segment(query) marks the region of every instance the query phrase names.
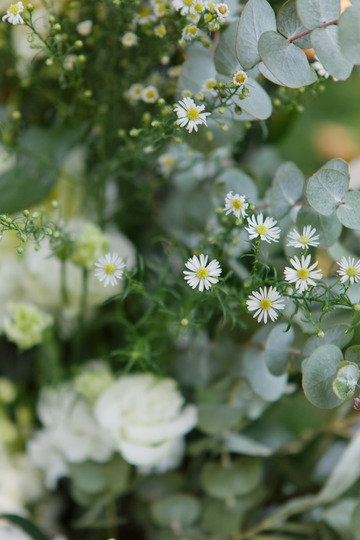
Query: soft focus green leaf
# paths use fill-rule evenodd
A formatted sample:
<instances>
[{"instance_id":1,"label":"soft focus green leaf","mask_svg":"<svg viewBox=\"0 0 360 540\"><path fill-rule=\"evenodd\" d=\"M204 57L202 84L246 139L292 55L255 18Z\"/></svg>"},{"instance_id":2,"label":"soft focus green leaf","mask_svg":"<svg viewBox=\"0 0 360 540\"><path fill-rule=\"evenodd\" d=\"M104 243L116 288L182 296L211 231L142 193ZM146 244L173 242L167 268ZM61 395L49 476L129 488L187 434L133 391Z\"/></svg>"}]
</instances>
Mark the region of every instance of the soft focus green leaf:
<instances>
[{"instance_id":1,"label":"soft focus green leaf","mask_svg":"<svg viewBox=\"0 0 360 540\"><path fill-rule=\"evenodd\" d=\"M236 433L229 433L223 436L223 440L224 450L232 453L249 455L250 456L266 457L272 454L273 450L269 447L265 445L261 444L254 440L242 434Z\"/></svg>"},{"instance_id":2,"label":"soft focus green leaf","mask_svg":"<svg viewBox=\"0 0 360 540\"><path fill-rule=\"evenodd\" d=\"M280 9L277 15L277 27L279 32L288 38L292 38L306 31L306 29L303 25L298 16L296 8L296 0L288 0ZM295 41L296 45L302 48L311 48L310 36L308 35L301 37Z\"/></svg>"},{"instance_id":3,"label":"soft focus green leaf","mask_svg":"<svg viewBox=\"0 0 360 540\"><path fill-rule=\"evenodd\" d=\"M228 466L223 466L219 463L207 462L202 469L200 478L201 486L207 494L216 498L226 499L240 495L244 495L254 490L257 485L261 482L261 465L258 459L246 458L242 458L230 463Z\"/></svg>"},{"instance_id":4,"label":"soft focus green leaf","mask_svg":"<svg viewBox=\"0 0 360 540\"><path fill-rule=\"evenodd\" d=\"M360 38L359 40L360 32L360 6L358 3L356 6L352 6L346 9L342 14L339 21L339 39L342 52L351 63L356 64L360 64Z\"/></svg>"},{"instance_id":5,"label":"soft focus green leaf","mask_svg":"<svg viewBox=\"0 0 360 540\"><path fill-rule=\"evenodd\" d=\"M226 405L209 403L201 403L198 405L199 409L199 415L198 428L205 433L213 435L222 433L230 428L235 426L238 421L240 414L238 408L230 405Z\"/></svg>"},{"instance_id":6,"label":"soft focus green leaf","mask_svg":"<svg viewBox=\"0 0 360 540\"><path fill-rule=\"evenodd\" d=\"M308 400L314 405L321 408L332 408L338 406L341 402L334 394L332 388L332 383L336 375L338 367L343 358L341 351L336 345L323 345L315 350L308 359L306 363L303 375L303 389Z\"/></svg>"},{"instance_id":7,"label":"soft focus green leaf","mask_svg":"<svg viewBox=\"0 0 360 540\"><path fill-rule=\"evenodd\" d=\"M241 521L243 509L241 503L235 500L230 504L220 500L209 499L205 501L204 510L202 518L202 522L204 525L210 532L223 535L228 535L239 528L239 525Z\"/></svg>"},{"instance_id":8,"label":"soft focus green leaf","mask_svg":"<svg viewBox=\"0 0 360 540\"><path fill-rule=\"evenodd\" d=\"M332 344L336 345L341 349L347 345L351 340L353 336L353 331L348 332L351 327L346 323L337 324L331 325L323 329L324 333L323 339L315 335L310 337L305 343L302 352L303 356L307 357L311 355L317 348L327 344Z\"/></svg>"},{"instance_id":9,"label":"soft focus green leaf","mask_svg":"<svg viewBox=\"0 0 360 540\"><path fill-rule=\"evenodd\" d=\"M349 181L345 175L337 170L333 169L321 169L310 177L307 184L306 191L307 200L314 210L323 215L329 215L333 213L342 201L348 189Z\"/></svg>"},{"instance_id":10,"label":"soft focus green leaf","mask_svg":"<svg viewBox=\"0 0 360 540\"><path fill-rule=\"evenodd\" d=\"M287 324L283 323L275 326L268 336L265 346L265 354L266 364L271 374L277 376L282 375L287 372L288 365L288 361L290 354L290 349L294 339L294 332L293 327L286 333Z\"/></svg>"},{"instance_id":11,"label":"soft focus green leaf","mask_svg":"<svg viewBox=\"0 0 360 540\"><path fill-rule=\"evenodd\" d=\"M235 21L229 25L229 26L220 36L219 42L216 48L214 56L214 61L217 72L228 76L238 69L242 69L235 52L235 45L239 21Z\"/></svg>"},{"instance_id":12,"label":"soft focus green leaf","mask_svg":"<svg viewBox=\"0 0 360 540\"><path fill-rule=\"evenodd\" d=\"M50 540L48 536L43 533L39 528L26 518L18 515L12 514L0 514L0 520L4 519L8 521L22 530L34 540Z\"/></svg>"},{"instance_id":13,"label":"soft focus green leaf","mask_svg":"<svg viewBox=\"0 0 360 540\"><path fill-rule=\"evenodd\" d=\"M276 23L274 11L266 0L249 0L242 11L238 27L236 39L236 54L240 64L246 69L250 69L260 61L258 49L258 41L262 33L272 30L276 31Z\"/></svg>"},{"instance_id":14,"label":"soft focus green leaf","mask_svg":"<svg viewBox=\"0 0 360 540\"><path fill-rule=\"evenodd\" d=\"M303 193L304 183L305 179L301 171L294 164L289 162L290 163L284 163L277 171L271 191L270 202L271 214L277 219L284 217L291 209L295 203L300 199Z\"/></svg>"},{"instance_id":15,"label":"soft focus green leaf","mask_svg":"<svg viewBox=\"0 0 360 540\"><path fill-rule=\"evenodd\" d=\"M223 198L230 191L237 193L246 197L251 203L255 203L258 197L257 188L253 180L245 173L239 169L234 168L230 167L225 169L216 180L216 184L221 184L223 192Z\"/></svg>"},{"instance_id":16,"label":"soft focus green leaf","mask_svg":"<svg viewBox=\"0 0 360 540\"><path fill-rule=\"evenodd\" d=\"M258 45L259 54L263 62L273 75L282 82L282 84L291 88L297 88L311 84L317 79L316 74L310 67L305 53L293 43L289 43L287 39L280 34L274 31L267 31L261 35Z\"/></svg>"},{"instance_id":17,"label":"soft focus green leaf","mask_svg":"<svg viewBox=\"0 0 360 540\"><path fill-rule=\"evenodd\" d=\"M265 400L270 402L278 400L283 393L287 382L287 374L278 377L271 374L265 362L265 353L263 350L249 347L244 356L244 362L247 378L255 393L257 394Z\"/></svg>"},{"instance_id":18,"label":"soft focus green leaf","mask_svg":"<svg viewBox=\"0 0 360 540\"><path fill-rule=\"evenodd\" d=\"M319 60L327 71L335 78L339 80L346 80L350 75L354 65L346 59L341 50L340 47L338 35L339 31L337 26L330 26L326 28L318 28L312 31L311 36L312 45Z\"/></svg>"},{"instance_id":19,"label":"soft focus green leaf","mask_svg":"<svg viewBox=\"0 0 360 540\"><path fill-rule=\"evenodd\" d=\"M341 540L355 540L351 528L352 517L358 503L358 499L352 498L345 498L327 508L323 516L323 521L338 534Z\"/></svg>"},{"instance_id":20,"label":"soft focus green leaf","mask_svg":"<svg viewBox=\"0 0 360 540\"><path fill-rule=\"evenodd\" d=\"M360 504L359 501L353 511L351 519L351 528L353 539L354 540L360 540Z\"/></svg>"},{"instance_id":21,"label":"soft focus green leaf","mask_svg":"<svg viewBox=\"0 0 360 540\"><path fill-rule=\"evenodd\" d=\"M308 205L304 205L297 214L297 226L299 231L302 231L306 225L311 225L320 236L319 239L319 247L324 248L333 245L340 236L342 231L342 226L336 217L336 213L333 213L328 216L324 216L315 211Z\"/></svg>"},{"instance_id":22,"label":"soft focus green leaf","mask_svg":"<svg viewBox=\"0 0 360 540\"><path fill-rule=\"evenodd\" d=\"M354 395L359 377L359 371L358 367L352 364L348 364L339 368L335 379L332 386L334 392L337 397L342 400L346 400L351 398Z\"/></svg>"},{"instance_id":23,"label":"soft focus green leaf","mask_svg":"<svg viewBox=\"0 0 360 540\"><path fill-rule=\"evenodd\" d=\"M313 29L321 25L322 23L326 23L334 21L338 19L340 15L340 0L296 0L297 11L300 18L305 27L309 29Z\"/></svg>"},{"instance_id":24,"label":"soft focus green leaf","mask_svg":"<svg viewBox=\"0 0 360 540\"><path fill-rule=\"evenodd\" d=\"M104 466L101 464L89 461L86 461L81 463L73 463L69 464L69 470L70 476L76 487L82 491L89 494L95 494L104 490L106 485L106 480Z\"/></svg>"},{"instance_id":25,"label":"soft focus green leaf","mask_svg":"<svg viewBox=\"0 0 360 540\"><path fill-rule=\"evenodd\" d=\"M170 526L173 524L177 524L181 526L188 526L195 522L198 519L201 508L199 502L193 495L178 493L176 494L169 495L153 503L151 507L151 515L156 523L162 526Z\"/></svg>"},{"instance_id":26,"label":"soft focus green leaf","mask_svg":"<svg viewBox=\"0 0 360 540\"><path fill-rule=\"evenodd\" d=\"M233 99L234 103L240 107L244 111L256 119L264 120L270 117L272 112L272 103L268 94L260 84L253 79L249 78L246 86L249 91L249 95L241 100L235 95ZM241 114L240 119L241 121Z\"/></svg>"},{"instance_id":27,"label":"soft focus green leaf","mask_svg":"<svg viewBox=\"0 0 360 540\"><path fill-rule=\"evenodd\" d=\"M343 196L342 202L337 209L336 213L339 220L342 225L348 228L360 230L360 192L356 191L350 191Z\"/></svg>"},{"instance_id":28,"label":"soft focus green leaf","mask_svg":"<svg viewBox=\"0 0 360 540\"><path fill-rule=\"evenodd\" d=\"M345 350L345 360L349 362L355 363L359 365L360 365L360 345L354 345Z\"/></svg>"}]
</instances>

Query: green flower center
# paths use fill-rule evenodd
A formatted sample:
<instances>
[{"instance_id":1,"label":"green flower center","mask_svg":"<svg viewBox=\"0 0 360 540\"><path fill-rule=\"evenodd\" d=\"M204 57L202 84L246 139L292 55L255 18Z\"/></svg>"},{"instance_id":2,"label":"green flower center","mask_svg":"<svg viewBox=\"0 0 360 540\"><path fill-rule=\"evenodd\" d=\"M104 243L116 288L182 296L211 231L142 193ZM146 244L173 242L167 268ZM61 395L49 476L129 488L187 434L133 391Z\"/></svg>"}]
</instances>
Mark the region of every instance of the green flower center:
<instances>
[{"instance_id":1,"label":"green flower center","mask_svg":"<svg viewBox=\"0 0 360 540\"><path fill-rule=\"evenodd\" d=\"M106 274L113 274L115 270L115 266L112 264L110 263L106 265L104 269Z\"/></svg>"},{"instance_id":2,"label":"green flower center","mask_svg":"<svg viewBox=\"0 0 360 540\"><path fill-rule=\"evenodd\" d=\"M259 235L263 235L267 234L268 230L268 229L265 225L261 224L256 227L256 231Z\"/></svg>"},{"instance_id":3,"label":"green flower center","mask_svg":"<svg viewBox=\"0 0 360 540\"><path fill-rule=\"evenodd\" d=\"M355 268L356 267L349 267L346 271L346 272L349 277L353 277L356 276L357 272Z\"/></svg>"},{"instance_id":4,"label":"green flower center","mask_svg":"<svg viewBox=\"0 0 360 540\"><path fill-rule=\"evenodd\" d=\"M196 272L196 274L199 279L203 279L207 277L208 273L209 273L207 269L202 267L203 268L199 268Z\"/></svg>"},{"instance_id":5,"label":"green flower center","mask_svg":"<svg viewBox=\"0 0 360 540\"><path fill-rule=\"evenodd\" d=\"M261 300L260 305L263 310L269 310L272 304L272 302L268 299L270 298L263 298L265 299Z\"/></svg>"},{"instance_id":6,"label":"green flower center","mask_svg":"<svg viewBox=\"0 0 360 540\"><path fill-rule=\"evenodd\" d=\"M304 268L302 268L298 270L298 277L303 280L303 279L307 279L309 275L309 273L308 269Z\"/></svg>"},{"instance_id":7,"label":"green flower center","mask_svg":"<svg viewBox=\"0 0 360 540\"><path fill-rule=\"evenodd\" d=\"M194 119L198 118L199 114L198 110L195 108L193 108L188 110L187 115L190 120L196 120Z\"/></svg>"}]
</instances>

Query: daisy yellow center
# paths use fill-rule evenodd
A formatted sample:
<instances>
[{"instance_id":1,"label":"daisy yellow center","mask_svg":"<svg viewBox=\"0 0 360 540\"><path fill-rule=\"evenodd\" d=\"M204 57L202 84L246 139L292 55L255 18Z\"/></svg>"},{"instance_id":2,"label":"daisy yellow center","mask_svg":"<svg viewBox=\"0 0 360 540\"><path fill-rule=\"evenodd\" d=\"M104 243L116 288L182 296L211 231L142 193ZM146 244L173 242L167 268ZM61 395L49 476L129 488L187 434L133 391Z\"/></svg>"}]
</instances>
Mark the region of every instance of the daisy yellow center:
<instances>
[{"instance_id":1,"label":"daisy yellow center","mask_svg":"<svg viewBox=\"0 0 360 540\"><path fill-rule=\"evenodd\" d=\"M202 267L202 268L197 269L196 274L199 279L203 279L206 278L209 272L208 271L206 268Z\"/></svg>"},{"instance_id":2,"label":"daisy yellow center","mask_svg":"<svg viewBox=\"0 0 360 540\"><path fill-rule=\"evenodd\" d=\"M227 13L227 8L224 6L220 6L218 9L219 12L223 15Z\"/></svg>"},{"instance_id":3,"label":"daisy yellow center","mask_svg":"<svg viewBox=\"0 0 360 540\"><path fill-rule=\"evenodd\" d=\"M238 73L236 76L236 82L240 84L245 82L246 78L245 74L243 73Z\"/></svg>"},{"instance_id":4,"label":"daisy yellow center","mask_svg":"<svg viewBox=\"0 0 360 540\"><path fill-rule=\"evenodd\" d=\"M192 108L188 110L187 115L190 120L194 120L198 118L199 114L198 110L196 108Z\"/></svg>"},{"instance_id":5,"label":"daisy yellow center","mask_svg":"<svg viewBox=\"0 0 360 540\"><path fill-rule=\"evenodd\" d=\"M149 98L153 98L155 94L154 95L154 91L150 90L147 92L147 97Z\"/></svg>"},{"instance_id":6,"label":"daisy yellow center","mask_svg":"<svg viewBox=\"0 0 360 540\"><path fill-rule=\"evenodd\" d=\"M109 263L104 267L104 269L105 273L108 274L113 274L115 270L115 266L113 264Z\"/></svg>"},{"instance_id":7,"label":"daisy yellow center","mask_svg":"<svg viewBox=\"0 0 360 540\"><path fill-rule=\"evenodd\" d=\"M261 224L256 227L256 231L259 235L263 235L267 234L268 230L268 229L265 225Z\"/></svg>"},{"instance_id":8,"label":"daisy yellow center","mask_svg":"<svg viewBox=\"0 0 360 540\"><path fill-rule=\"evenodd\" d=\"M233 202L233 207L238 210L242 208L243 204L240 200L236 199Z\"/></svg>"},{"instance_id":9,"label":"daisy yellow center","mask_svg":"<svg viewBox=\"0 0 360 540\"><path fill-rule=\"evenodd\" d=\"M357 272L355 268L356 267L350 267L346 270L346 274L350 277L352 277L356 276Z\"/></svg>"},{"instance_id":10,"label":"daisy yellow center","mask_svg":"<svg viewBox=\"0 0 360 540\"><path fill-rule=\"evenodd\" d=\"M309 273L308 269L304 268L302 268L298 270L298 275L299 279L307 279L309 275Z\"/></svg>"},{"instance_id":11,"label":"daisy yellow center","mask_svg":"<svg viewBox=\"0 0 360 540\"><path fill-rule=\"evenodd\" d=\"M140 11L140 15L144 17L150 15L150 10L147 8L142 8Z\"/></svg>"},{"instance_id":12,"label":"daisy yellow center","mask_svg":"<svg viewBox=\"0 0 360 540\"><path fill-rule=\"evenodd\" d=\"M197 27L191 27L189 30L190 34L195 35L196 35L197 31ZM198 113L197 114L198 116Z\"/></svg>"},{"instance_id":13,"label":"daisy yellow center","mask_svg":"<svg viewBox=\"0 0 360 540\"><path fill-rule=\"evenodd\" d=\"M303 235L299 237L299 242L305 245L307 245L308 244L310 240L309 237Z\"/></svg>"},{"instance_id":14,"label":"daisy yellow center","mask_svg":"<svg viewBox=\"0 0 360 540\"><path fill-rule=\"evenodd\" d=\"M265 298L261 300L260 305L263 310L269 310L272 304L272 303L269 298Z\"/></svg>"},{"instance_id":15,"label":"daisy yellow center","mask_svg":"<svg viewBox=\"0 0 360 540\"><path fill-rule=\"evenodd\" d=\"M192 6L193 2L193 0L184 0L184 4L188 6Z\"/></svg>"},{"instance_id":16,"label":"daisy yellow center","mask_svg":"<svg viewBox=\"0 0 360 540\"><path fill-rule=\"evenodd\" d=\"M203 8L202 4L197 4L194 6L194 10L199 13L201 13L203 9Z\"/></svg>"},{"instance_id":17,"label":"daisy yellow center","mask_svg":"<svg viewBox=\"0 0 360 540\"><path fill-rule=\"evenodd\" d=\"M9 10L12 15L17 15L19 13L20 7L16 5L12 5Z\"/></svg>"}]
</instances>

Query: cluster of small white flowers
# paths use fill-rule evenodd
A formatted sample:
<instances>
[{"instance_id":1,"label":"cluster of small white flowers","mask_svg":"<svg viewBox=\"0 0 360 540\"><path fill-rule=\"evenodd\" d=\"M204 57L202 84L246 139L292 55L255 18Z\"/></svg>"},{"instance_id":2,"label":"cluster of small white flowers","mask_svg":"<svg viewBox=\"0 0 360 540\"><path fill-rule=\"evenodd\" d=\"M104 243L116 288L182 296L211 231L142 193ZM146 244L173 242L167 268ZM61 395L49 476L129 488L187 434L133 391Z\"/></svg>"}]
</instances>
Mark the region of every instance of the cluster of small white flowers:
<instances>
[{"instance_id":1,"label":"cluster of small white flowers","mask_svg":"<svg viewBox=\"0 0 360 540\"><path fill-rule=\"evenodd\" d=\"M160 96L157 88L153 85L144 86L143 84L139 83L133 83L130 87L125 94L125 96L130 102L136 104L139 100L149 104L152 104L157 102Z\"/></svg>"},{"instance_id":2,"label":"cluster of small white flowers","mask_svg":"<svg viewBox=\"0 0 360 540\"><path fill-rule=\"evenodd\" d=\"M198 24L202 18L207 27L211 30L218 30L225 21L229 15L229 9L227 4L223 2L215 3L211 1L197 0L172 0L172 7L188 20L188 25L183 29L182 36L182 40L190 40L203 35L199 29Z\"/></svg>"}]
</instances>

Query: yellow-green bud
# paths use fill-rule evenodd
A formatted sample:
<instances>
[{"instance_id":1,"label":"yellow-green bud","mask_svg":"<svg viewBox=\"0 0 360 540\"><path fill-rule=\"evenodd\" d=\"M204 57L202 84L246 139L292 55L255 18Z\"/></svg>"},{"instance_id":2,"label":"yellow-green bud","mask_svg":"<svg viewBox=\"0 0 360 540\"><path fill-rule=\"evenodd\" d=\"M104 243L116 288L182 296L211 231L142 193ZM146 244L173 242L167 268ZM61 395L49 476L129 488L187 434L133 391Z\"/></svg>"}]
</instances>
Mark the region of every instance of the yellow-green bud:
<instances>
[{"instance_id":1,"label":"yellow-green bud","mask_svg":"<svg viewBox=\"0 0 360 540\"><path fill-rule=\"evenodd\" d=\"M321 330L317 333L317 337L322 338L324 338L325 335L323 331Z\"/></svg>"},{"instance_id":2,"label":"yellow-green bud","mask_svg":"<svg viewBox=\"0 0 360 540\"><path fill-rule=\"evenodd\" d=\"M188 319L187 318L183 318L181 321L181 325L183 326L187 326L189 323Z\"/></svg>"},{"instance_id":3,"label":"yellow-green bud","mask_svg":"<svg viewBox=\"0 0 360 540\"><path fill-rule=\"evenodd\" d=\"M130 130L129 135L132 137L136 137L140 134L141 130L134 128Z\"/></svg>"},{"instance_id":4,"label":"yellow-green bud","mask_svg":"<svg viewBox=\"0 0 360 540\"><path fill-rule=\"evenodd\" d=\"M166 101L162 98L160 98L157 102L157 104L161 107L163 107L166 103Z\"/></svg>"},{"instance_id":5,"label":"yellow-green bud","mask_svg":"<svg viewBox=\"0 0 360 540\"><path fill-rule=\"evenodd\" d=\"M354 306L353 306L355 311L360 311L360 304L354 304Z\"/></svg>"},{"instance_id":6,"label":"yellow-green bud","mask_svg":"<svg viewBox=\"0 0 360 540\"><path fill-rule=\"evenodd\" d=\"M30 213L29 210L25 209L23 212L24 217L29 217Z\"/></svg>"},{"instance_id":7,"label":"yellow-green bud","mask_svg":"<svg viewBox=\"0 0 360 540\"><path fill-rule=\"evenodd\" d=\"M79 55L77 58L79 63L85 63L86 61L86 56L84 55Z\"/></svg>"},{"instance_id":8,"label":"yellow-green bud","mask_svg":"<svg viewBox=\"0 0 360 540\"><path fill-rule=\"evenodd\" d=\"M22 116L21 112L17 110L15 111L13 111L12 116L13 119L16 120L20 120Z\"/></svg>"},{"instance_id":9,"label":"yellow-green bud","mask_svg":"<svg viewBox=\"0 0 360 540\"><path fill-rule=\"evenodd\" d=\"M83 42L80 40L76 40L74 44L76 48L81 49L83 46Z\"/></svg>"},{"instance_id":10,"label":"yellow-green bud","mask_svg":"<svg viewBox=\"0 0 360 540\"><path fill-rule=\"evenodd\" d=\"M85 90L84 93L84 97L88 98L92 97L93 93L91 90Z\"/></svg>"},{"instance_id":11,"label":"yellow-green bud","mask_svg":"<svg viewBox=\"0 0 360 540\"><path fill-rule=\"evenodd\" d=\"M54 16L50 16L49 19L50 24L54 24L56 20Z\"/></svg>"},{"instance_id":12,"label":"yellow-green bud","mask_svg":"<svg viewBox=\"0 0 360 540\"><path fill-rule=\"evenodd\" d=\"M48 57L45 61L45 64L48 66L52 66L54 62L53 63L53 59L49 58Z\"/></svg>"},{"instance_id":13,"label":"yellow-green bud","mask_svg":"<svg viewBox=\"0 0 360 540\"><path fill-rule=\"evenodd\" d=\"M229 126L227 124L223 123L220 124L220 129L225 132L229 130Z\"/></svg>"},{"instance_id":14,"label":"yellow-green bud","mask_svg":"<svg viewBox=\"0 0 360 540\"><path fill-rule=\"evenodd\" d=\"M156 120L155 120L151 122L151 126L155 128L159 127L160 126L160 122Z\"/></svg>"},{"instance_id":15,"label":"yellow-green bud","mask_svg":"<svg viewBox=\"0 0 360 540\"><path fill-rule=\"evenodd\" d=\"M57 32L61 30L61 25L58 23L56 23L55 25L54 23L53 30Z\"/></svg>"},{"instance_id":16,"label":"yellow-green bud","mask_svg":"<svg viewBox=\"0 0 360 540\"><path fill-rule=\"evenodd\" d=\"M29 3L28 3L26 7L26 8L28 12L32 12L34 9L34 8L33 4Z\"/></svg>"},{"instance_id":17,"label":"yellow-green bud","mask_svg":"<svg viewBox=\"0 0 360 540\"><path fill-rule=\"evenodd\" d=\"M219 108L219 112L220 114L224 114L226 111L226 107L223 106Z\"/></svg>"}]
</instances>

